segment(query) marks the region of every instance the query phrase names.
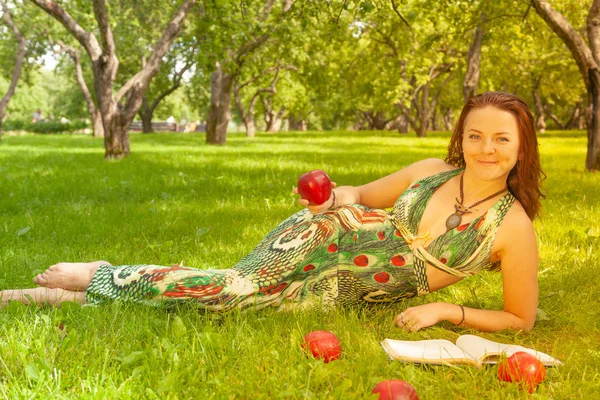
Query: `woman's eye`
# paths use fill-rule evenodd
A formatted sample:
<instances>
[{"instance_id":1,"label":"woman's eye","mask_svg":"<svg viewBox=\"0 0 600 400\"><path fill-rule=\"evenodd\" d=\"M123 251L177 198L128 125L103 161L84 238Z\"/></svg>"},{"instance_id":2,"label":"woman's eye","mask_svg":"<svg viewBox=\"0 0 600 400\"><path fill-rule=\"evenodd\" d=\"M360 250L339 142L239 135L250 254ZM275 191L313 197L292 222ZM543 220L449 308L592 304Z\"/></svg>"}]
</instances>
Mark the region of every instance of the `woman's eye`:
<instances>
[{"instance_id":1,"label":"woman's eye","mask_svg":"<svg viewBox=\"0 0 600 400\"><path fill-rule=\"evenodd\" d=\"M509 142L508 138L504 137L499 137L498 140L502 142Z\"/></svg>"},{"instance_id":2,"label":"woman's eye","mask_svg":"<svg viewBox=\"0 0 600 400\"><path fill-rule=\"evenodd\" d=\"M479 138L479 135L475 134L470 134L469 137L469 139L475 139Z\"/></svg>"}]
</instances>

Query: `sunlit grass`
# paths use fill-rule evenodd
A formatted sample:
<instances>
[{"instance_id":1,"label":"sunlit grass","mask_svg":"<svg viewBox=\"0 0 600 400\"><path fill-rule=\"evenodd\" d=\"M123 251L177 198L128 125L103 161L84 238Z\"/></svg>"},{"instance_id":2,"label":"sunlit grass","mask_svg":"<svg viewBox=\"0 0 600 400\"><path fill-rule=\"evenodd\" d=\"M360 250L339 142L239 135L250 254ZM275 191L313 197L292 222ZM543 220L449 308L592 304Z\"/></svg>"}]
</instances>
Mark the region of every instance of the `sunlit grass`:
<instances>
[{"instance_id":1,"label":"sunlit grass","mask_svg":"<svg viewBox=\"0 0 600 400\"><path fill-rule=\"evenodd\" d=\"M203 135L175 134L132 135L132 157L114 163L103 160L102 140L82 136L40 136L4 137L0 147L0 289L30 287L34 274L59 261L107 259L115 264L152 263L170 265L182 261L187 266L228 268L247 253L278 222L299 209L291 192L298 175L310 169L325 168L337 183L356 185L371 181L424 157L444 157L448 134L436 134L426 140L391 132L263 134L251 141L240 135L229 135L227 147L205 146ZM27 307L14 303L0 312L0 397L12 398L366 398L377 381L394 378L411 381L422 398L498 399L527 397L515 387L498 383L495 369L428 367L389 361L377 342L386 337L410 339L455 338L468 331L446 324L407 335L392 324L392 317L407 306L432 301L446 301L494 309L502 309L500 274L484 273L429 296L388 306L339 310L330 313L265 311L211 315L189 308L168 311L148 307L116 304L100 307L81 307L70 303L60 309ZM552 370L534 396L540 398L594 398L599 391L600 272L600 175L583 172L586 144L584 132L557 132L540 138L548 198L536 227L540 245L540 307L543 316L530 333L505 332L482 335L493 340L517 343L552 354L566 364ZM341 339L345 353L341 360L328 364L306 358L299 347L303 334L313 329L333 330Z\"/></svg>"}]
</instances>

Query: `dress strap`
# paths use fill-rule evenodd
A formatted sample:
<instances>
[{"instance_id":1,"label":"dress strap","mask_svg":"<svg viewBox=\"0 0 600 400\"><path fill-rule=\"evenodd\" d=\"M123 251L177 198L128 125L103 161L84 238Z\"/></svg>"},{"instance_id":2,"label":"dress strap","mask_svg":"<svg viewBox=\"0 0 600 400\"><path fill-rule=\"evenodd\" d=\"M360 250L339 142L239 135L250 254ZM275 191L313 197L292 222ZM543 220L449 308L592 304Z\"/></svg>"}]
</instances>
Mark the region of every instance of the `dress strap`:
<instances>
[{"instance_id":1,"label":"dress strap","mask_svg":"<svg viewBox=\"0 0 600 400\"><path fill-rule=\"evenodd\" d=\"M414 269L417 286L417 295L419 296L424 295L429 293L429 288L427 276L426 271L426 264L422 259L415 257L414 260Z\"/></svg>"}]
</instances>

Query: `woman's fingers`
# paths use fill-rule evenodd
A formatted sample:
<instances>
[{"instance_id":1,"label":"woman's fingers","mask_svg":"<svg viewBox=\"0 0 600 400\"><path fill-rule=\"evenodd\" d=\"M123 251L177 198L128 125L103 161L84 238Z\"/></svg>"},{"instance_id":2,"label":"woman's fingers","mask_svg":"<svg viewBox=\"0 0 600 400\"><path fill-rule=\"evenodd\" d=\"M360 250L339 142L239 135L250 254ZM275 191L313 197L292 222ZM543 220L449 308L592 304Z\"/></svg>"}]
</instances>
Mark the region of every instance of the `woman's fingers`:
<instances>
[{"instance_id":1,"label":"woman's fingers","mask_svg":"<svg viewBox=\"0 0 600 400\"><path fill-rule=\"evenodd\" d=\"M415 332L421 329L422 327L418 320L414 316L411 312L406 311L401 313L396 317L395 322L397 326L410 332Z\"/></svg>"}]
</instances>

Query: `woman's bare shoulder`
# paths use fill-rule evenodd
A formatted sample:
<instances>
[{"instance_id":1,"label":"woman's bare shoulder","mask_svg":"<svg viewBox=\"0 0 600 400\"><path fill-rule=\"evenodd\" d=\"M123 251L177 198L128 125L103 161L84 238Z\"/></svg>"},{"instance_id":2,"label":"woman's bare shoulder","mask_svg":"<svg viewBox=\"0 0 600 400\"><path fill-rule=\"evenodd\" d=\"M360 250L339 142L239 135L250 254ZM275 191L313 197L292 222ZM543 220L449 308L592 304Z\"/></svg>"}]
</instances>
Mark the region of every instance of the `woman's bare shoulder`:
<instances>
[{"instance_id":1,"label":"woman's bare shoulder","mask_svg":"<svg viewBox=\"0 0 600 400\"><path fill-rule=\"evenodd\" d=\"M505 216L498 231L494 245L493 253L499 254L513 247L518 243L523 246L530 246L537 249L536 237L533 223L518 200L516 200Z\"/></svg>"},{"instance_id":2,"label":"woman's bare shoulder","mask_svg":"<svg viewBox=\"0 0 600 400\"><path fill-rule=\"evenodd\" d=\"M427 159L421 160L412 164L406 168L411 170L411 181L414 182L439 173L457 169L456 167L445 162L444 160L436 158L429 158Z\"/></svg>"}]
</instances>

